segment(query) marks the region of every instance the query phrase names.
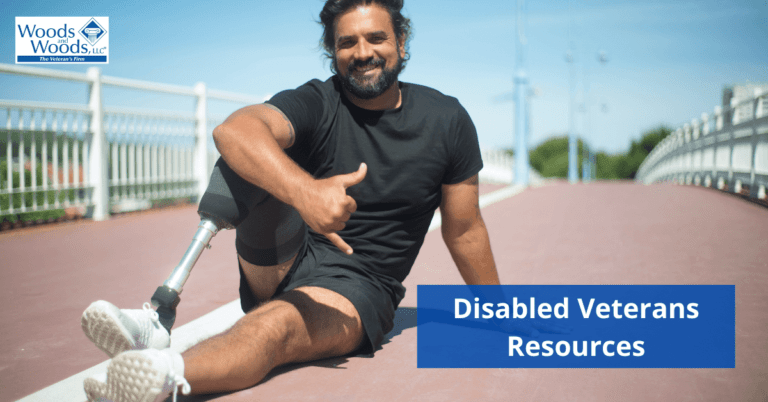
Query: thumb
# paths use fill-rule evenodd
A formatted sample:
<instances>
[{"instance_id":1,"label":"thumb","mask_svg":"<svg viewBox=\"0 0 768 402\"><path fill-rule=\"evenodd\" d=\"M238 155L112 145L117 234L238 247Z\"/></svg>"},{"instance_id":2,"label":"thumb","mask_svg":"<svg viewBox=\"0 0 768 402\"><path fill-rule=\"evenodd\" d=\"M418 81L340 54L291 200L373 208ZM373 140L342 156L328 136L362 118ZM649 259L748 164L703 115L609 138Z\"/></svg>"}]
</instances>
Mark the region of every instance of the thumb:
<instances>
[{"instance_id":1,"label":"thumb","mask_svg":"<svg viewBox=\"0 0 768 402\"><path fill-rule=\"evenodd\" d=\"M345 179L343 184L345 188L353 186L361 182L365 177L367 173L367 166L365 163L361 163L359 169L355 172L345 175Z\"/></svg>"}]
</instances>

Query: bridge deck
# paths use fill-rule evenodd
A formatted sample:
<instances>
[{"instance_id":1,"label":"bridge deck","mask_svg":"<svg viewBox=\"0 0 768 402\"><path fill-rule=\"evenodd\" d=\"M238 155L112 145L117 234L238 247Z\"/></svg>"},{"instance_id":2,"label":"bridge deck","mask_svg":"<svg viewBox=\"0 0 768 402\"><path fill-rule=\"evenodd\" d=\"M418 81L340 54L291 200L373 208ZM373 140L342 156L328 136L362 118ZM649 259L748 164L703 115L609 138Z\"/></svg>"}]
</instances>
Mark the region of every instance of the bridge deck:
<instances>
[{"instance_id":1,"label":"bridge deck","mask_svg":"<svg viewBox=\"0 0 768 402\"><path fill-rule=\"evenodd\" d=\"M430 232L406 285L409 291L398 312L396 328L373 359L358 357L335 359L281 369L258 386L232 394L179 398L186 401L317 400L436 400L564 400L583 401L622 400L764 400L768 398L768 252L768 210L720 192L700 188L665 185L641 186L628 183L597 183L585 185L556 184L529 190L483 209L502 283L531 284L736 284L736 369L626 369L604 370L505 369L439 370L416 369L416 284L459 284L460 278L437 231ZM83 309L93 300L106 299L122 307L138 308L166 278L184 251L198 222L192 206L119 217L102 223L80 222L0 233L0 303L5 306L0 315L5 330L0 333L0 402L19 399L104 361L104 357L81 333L78 320ZM176 328L238 298L233 232L227 231L216 236L212 249L204 253L185 287Z\"/></svg>"}]
</instances>

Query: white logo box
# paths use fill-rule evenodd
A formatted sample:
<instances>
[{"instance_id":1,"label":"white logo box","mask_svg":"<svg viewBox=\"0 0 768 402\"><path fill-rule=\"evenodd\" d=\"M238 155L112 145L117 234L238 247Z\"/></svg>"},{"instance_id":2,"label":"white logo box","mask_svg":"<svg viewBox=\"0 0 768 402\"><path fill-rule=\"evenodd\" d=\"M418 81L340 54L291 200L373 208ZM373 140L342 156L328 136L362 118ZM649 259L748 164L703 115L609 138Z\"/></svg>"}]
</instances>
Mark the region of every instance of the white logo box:
<instances>
[{"instance_id":1,"label":"white logo box","mask_svg":"<svg viewBox=\"0 0 768 402\"><path fill-rule=\"evenodd\" d=\"M15 34L16 64L108 64L109 58L109 17L26 17L16 16L14 30Z\"/></svg>"}]
</instances>

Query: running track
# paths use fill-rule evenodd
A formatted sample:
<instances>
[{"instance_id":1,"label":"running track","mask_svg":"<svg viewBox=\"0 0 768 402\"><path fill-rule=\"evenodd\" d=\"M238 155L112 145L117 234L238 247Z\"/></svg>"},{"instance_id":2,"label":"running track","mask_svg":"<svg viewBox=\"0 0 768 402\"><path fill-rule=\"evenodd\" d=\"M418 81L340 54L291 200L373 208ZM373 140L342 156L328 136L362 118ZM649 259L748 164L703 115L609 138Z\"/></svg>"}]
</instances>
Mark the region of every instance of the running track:
<instances>
[{"instance_id":1,"label":"running track","mask_svg":"<svg viewBox=\"0 0 768 402\"><path fill-rule=\"evenodd\" d=\"M553 370L492 369L454 370L416 369L416 284L455 284L462 283L437 230L429 233L406 285L409 291L397 315L396 327L373 359L358 357L334 359L280 369L256 387L231 394L178 398L184 401L230 400L341 401L506 401L510 400L629 401L667 400L672 401L768 401L768 209L711 189L666 185L642 186L629 183L598 183L583 185L554 184L531 189L483 208L502 282L521 284L736 284L736 369ZM139 308L165 279L187 247L198 221L194 206L115 217L108 222L76 222L47 227L0 232L0 318L0 402L18 400L105 361L105 356L88 342L80 330L79 315L90 302L103 298L125 308ZM234 232L225 230L213 239L213 248L205 252L185 286L175 329L238 298ZM72 400L70 395L37 394L37 400ZM483 192L497 189L485 185Z\"/></svg>"}]
</instances>

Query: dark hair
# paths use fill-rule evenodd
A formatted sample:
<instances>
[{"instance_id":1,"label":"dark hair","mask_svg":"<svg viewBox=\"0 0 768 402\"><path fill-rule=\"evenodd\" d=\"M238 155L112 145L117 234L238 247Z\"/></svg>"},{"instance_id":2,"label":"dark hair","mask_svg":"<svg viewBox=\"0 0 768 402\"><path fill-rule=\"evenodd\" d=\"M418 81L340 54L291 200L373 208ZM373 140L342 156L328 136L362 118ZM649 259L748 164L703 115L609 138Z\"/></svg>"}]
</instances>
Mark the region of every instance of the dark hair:
<instances>
[{"instance_id":1,"label":"dark hair","mask_svg":"<svg viewBox=\"0 0 768 402\"><path fill-rule=\"evenodd\" d=\"M389 13L393 28L398 44L404 43L405 49L405 54L403 58L403 69L410 58L409 47L409 42L411 35L411 28L410 19L406 18L401 12L403 5L403 0L327 0L320 14L320 23L323 27L323 33L320 43L325 51L325 56L331 60L331 69L333 73L336 73L333 61L335 54L335 24L338 17L354 7L362 5L376 4L382 7Z\"/></svg>"}]
</instances>

